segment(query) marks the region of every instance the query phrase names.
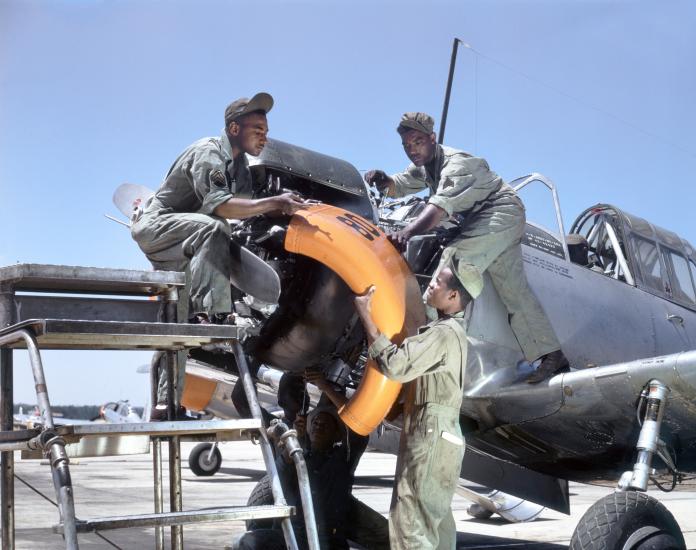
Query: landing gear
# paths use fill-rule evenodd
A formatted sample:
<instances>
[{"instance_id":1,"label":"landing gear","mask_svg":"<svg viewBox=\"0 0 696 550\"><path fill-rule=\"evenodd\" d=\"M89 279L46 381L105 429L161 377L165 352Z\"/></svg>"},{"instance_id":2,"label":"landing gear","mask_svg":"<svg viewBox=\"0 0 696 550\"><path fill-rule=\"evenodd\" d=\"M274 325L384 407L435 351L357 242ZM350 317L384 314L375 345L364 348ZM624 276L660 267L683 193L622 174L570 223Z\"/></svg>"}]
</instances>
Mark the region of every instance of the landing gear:
<instances>
[{"instance_id":1,"label":"landing gear","mask_svg":"<svg viewBox=\"0 0 696 550\"><path fill-rule=\"evenodd\" d=\"M670 512L655 499L644 493L633 491L611 493L598 501L584 514L574 532L570 544L570 550L686 550L685 542L678 524Z\"/></svg>"},{"instance_id":2,"label":"landing gear","mask_svg":"<svg viewBox=\"0 0 696 550\"><path fill-rule=\"evenodd\" d=\"M191 471L198 476L212 476L220 469L222 461L221 454L216 443L200 443L194 447L189 456L189 466Z\"/></svg>"},{"instance_id":3,"label":"landing gear","mask_svg":"<svg viewBox=\"0 0 696 550\"><path fill-rule=\"evenodd\" d=\"M658 380L651 380L642 393L638 407L639 419L644 405L640 434L636 445L637 459L633 469L624 473L618 483L617 491L597 501L582 517L572 536L569 550L686 550L685 542L678 524L670 512L655 499L645 493L652 470L652 461L654 454L658 455L669 469L676 475L676 466L664 442L659 437L670 389Z\"/></svg>"}]
</instances>

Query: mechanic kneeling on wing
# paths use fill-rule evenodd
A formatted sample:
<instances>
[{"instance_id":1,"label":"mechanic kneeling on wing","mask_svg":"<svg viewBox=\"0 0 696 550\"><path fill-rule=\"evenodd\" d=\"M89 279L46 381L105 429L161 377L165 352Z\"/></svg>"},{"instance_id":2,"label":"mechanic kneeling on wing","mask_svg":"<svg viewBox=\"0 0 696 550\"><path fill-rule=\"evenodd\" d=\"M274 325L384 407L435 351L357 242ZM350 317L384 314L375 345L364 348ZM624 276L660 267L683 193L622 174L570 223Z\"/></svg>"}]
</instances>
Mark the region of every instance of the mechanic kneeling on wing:
<instances>
[{"instance_id":1,"label":"mechanic kneeling on wing","mask_svg":"<svg viewBox=\"0 0 696 550\"><path fill-rule=\"evenodd\" d=\"M460 236L443 251L441 263L434 275L454 257L467 264L475 265L482 273L487 270L499 295L509 313L511 327L527 360L531 362L541 358L540 366L527 379L527 383L537 383L568 368L568 362L560 348L560 344L541 306L529 287L524 273L520 244L525 225L525 209L515 191L490 169L486 160L436 143L433 118L422 112L404 113L397 129L405 151L412 164L402 173L389 176L380 170L370 170L365 175L365 181L375 185L390 197L399 197L428 189L431 193L427 206L416 219L403 229L388 236L398 248L403 248L411 237L429 232L445 218L457 215L462 219Z\"/></svg>"},{"instance_id":2,"label":"mechanic kneeling on wing","mask_svg":"<svg viewBox=\"0 0 696 550\"><path fill-rule=\"evenodd\" d=\"M425 293L426 303L438 312L438 318L419 329L419 334L406 338L398 347L380 333L371 317L371 301L376 287L371 287L366 294L355 298L355 306L364 326L369 345L369 354L385 376L405 384L403 391L403 420L389 520L391 550L406 549L455 549L456 529L451 507L451 502L459 476L464 450L464 443L459 422L467 355L467 341L464 320L465 309L472 299L479 295L483 287L483 279L477 268L469 264L457 263L453 264L443 268L430 283Z\"/></svg>"}]
</instances>

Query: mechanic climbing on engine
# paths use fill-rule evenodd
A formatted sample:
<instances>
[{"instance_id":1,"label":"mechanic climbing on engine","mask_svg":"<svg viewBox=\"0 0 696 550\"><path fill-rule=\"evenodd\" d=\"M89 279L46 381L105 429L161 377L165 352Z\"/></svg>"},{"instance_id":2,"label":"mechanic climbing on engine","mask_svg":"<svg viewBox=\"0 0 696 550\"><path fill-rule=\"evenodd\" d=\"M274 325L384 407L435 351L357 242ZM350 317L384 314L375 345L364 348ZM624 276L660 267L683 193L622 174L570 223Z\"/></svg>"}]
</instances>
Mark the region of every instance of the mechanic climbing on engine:
<instances>
[{"instance_id":1,"label":"mechanic climbing on engine","mask_svg":"<svg viewBox=\"0 0 696 550\"><path fill-rule=\"evenodd\" d=\"M292 193L252 200L252 178L245 154L258 156L266 143L268 130L267 115L273 105L273 99L268 93L258 93L252 99L242 98L234 101L226 108L224 116L225 129L221 137L204 138L193 143L175 161L157 192L144 206L142 213L132 226L132 236L157 270L187 271L192 315L218 323L224 322L232 311L230 284L231 258L230 251L230 228L226 219L243 219L266 213L279 213L291 215L304 206L303 199Z\"/></svg>"},{"instance_id":2,"label":"mechanic climbing on engine","mask_svg":"<svg viewBox=\"0 0 696 550\"><path fill-rule=\"evenodd\" d=\"M541 358L540 366L526 379L527 383L538 383L568 368L568 361L560 348L560 344L541 306L529 287L524 271L520 244L525 225L525 209L514 190L490 169L486 160L437 143L433 118L425 113L412 112L403 114L397 131L401 137L404 150L411 163L404 172L389 176L381 170L370 170L365 175L365 180L390 197L400 197L427 189L431 192L427 206L408 226L389 235L390 240L400 249L404 248L411 237L428 232L446 218L455 217L460 224L460 234L443 252L439 266L433 277L454 258L462 263L475 265L482 273L487 270L500 297L508 311L511 327L527 360L531 362Z\"/></svg>"},{"instance_id":3,"label":"mechanic climbing on engine","mask_svg":"<svg viewBox=\"0 0 696 550\"><path fill-rule=\"evenodd\" d=\"M230 281L232 262L229 219L243 219L266 213L293 214L304 206L303 199L292 193L252 200L252 178L245 154L258 156L266 143L268 130L267 115L273 105L273 98L268 93L258 93L251 98L240 98L229 104L224 113L224 130L221 136L200 139L188 147L174 162L158 190L136 215L130 233L156 270L185 271L190 303L189 322L229 323L233 311ZM153 421L165 414L166 386L163 381L165 369L161 369L160 382L158 390L158 405L153 411Z\"/></svg>"}]
</instances>

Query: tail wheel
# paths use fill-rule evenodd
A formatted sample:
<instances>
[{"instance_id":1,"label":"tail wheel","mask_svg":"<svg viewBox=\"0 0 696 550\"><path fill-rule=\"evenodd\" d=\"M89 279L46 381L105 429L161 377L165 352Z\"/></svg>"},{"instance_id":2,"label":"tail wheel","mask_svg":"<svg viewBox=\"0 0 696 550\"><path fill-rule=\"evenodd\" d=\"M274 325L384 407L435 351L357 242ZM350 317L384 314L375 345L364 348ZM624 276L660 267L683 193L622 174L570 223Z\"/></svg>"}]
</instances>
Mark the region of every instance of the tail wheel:
<instances>
[{"instance_id":1,"label":"tail wheel","mask_svg":"<svg viewBox=\"0 0 696 550\"><path fill-rule=\"evenodd\" d=\"M220 469L222 461L221 453L216 446L211 453L212 443L200 443L194 447L189 456L189 469L197 476L212 476Z\"/></svg>"},{"instance_id":2,"label":"tail wheel","mask_svg":"<svg viewBox=\"0 0 696 550\"><path fill-rule=\"evenodd\" d=\"M584 514L574 532L570 544L570 550L647 550L651 549L670 550L686 550L685 542L678 524L670 512L658 501L644 493L633 491L612 493L599 500Z\"/></svg>"}]
</instances>

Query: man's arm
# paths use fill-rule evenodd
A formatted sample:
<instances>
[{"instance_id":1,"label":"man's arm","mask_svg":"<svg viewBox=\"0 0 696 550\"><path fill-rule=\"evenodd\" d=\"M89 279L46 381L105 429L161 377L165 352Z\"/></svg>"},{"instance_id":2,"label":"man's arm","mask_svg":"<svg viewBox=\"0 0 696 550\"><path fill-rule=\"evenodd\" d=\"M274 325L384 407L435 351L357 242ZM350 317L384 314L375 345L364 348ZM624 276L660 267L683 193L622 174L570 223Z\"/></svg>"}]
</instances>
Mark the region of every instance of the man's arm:
<instances>
[{"instance_id":1,"label":"man's arm","mask_svg":"<svg viewBox=\"0 0 696 550\"><path fill-rule=\"evenodd\" d=\"M322 372L314 370L305 370L305 380L309 383L313 384L323 392L334 405L338 409L344 406L348 401L345 395L336 391L333 386L325 377Z\"/></svg>"},{"instance_id":2,"label":"man's arm","mask_svg":"<svg viewBox=\"0 0 696 550\"><path fill-rule=\"evenodd\" d=\"M419 215L416 219L411 222L407 227L399 231L389 234L388 237L393 244L399 249L404 249L409 239L414 236L426 233L438 225L441 221L447 217L446 211L439 207L433 204L428 204Z\"/></svg>"},{"instance_id":3,"label":"man's arm","mask_svg":"<svg viewBox=\"0 0 696 550\"><path fill-rule=\"evenodd\" d=\"M370 357L376 360L381 371L389 378L401 382L408 382L427 372L436 372L441 367L444 351L440 341L440 327L435 327L420 334L405 339L399 347L395 345L383 334L378 329L371 317L371 303L376 288L373 284L364 295L356 297L354 301L357 312L363 324L370 347L369 351Z\"/></svg>"},{"instance_id":4,"label":"man's arm","mask_svg":"<svg viewBox=\"0 0 696 550\"><path fill-rule=\"evenodd\" d=\"M202 203L198 212L230 219L244 219L257 215L275 212L290 215L305 207L305 203L296 193L286 193L277 196L260 199L235 198L229 187L226 176L228 160L224 158L216 145L211 141L192 150L184 160L182 169L191 183L195 194ZM235 162L244 162L242 158ZM244 169L248 172L248 168L244 164Z\"/></svg>"},{"instance_id":5,"label":"man's arm","mask_svg":"<svg viewBox=\"0 0 696 550\"><path fill-rule=\"evenodd\" d=\"M361 320L367 337L368 345L370 345L379 337L380 332L372 319L371 312L371 308L372 300L376 287L373 285L370 286L365 294L360 296L356 296L354 300L356 310Z\"/></svg>"},{"instance_id":6,"label":"man's arm","mask_svg":"<svg viewBox=\"0 0 696 550\"><path fill-rule=\"evenodd\" d=\"M364 178L367 183L376 186L380 192L391 198L398 198L421 191L427 187L420 170L415 165L410 164L404 172L388 175L383 170L371 170L365 173Z\"/></svg>"},{"instance_id":7,"label":"man's arm","mask_svg":"<svg viewBox=\"0 0 696 550\"><path fill-rule=\"evenodd\" d=\"M220 217L231 219L243 219L262 214L276 212L287 215L291 215L301 209L306 207L306 203L297 195L293 193L285 193L281 195L259 199L253 199L231 198L219 205L214 209L213 214Z\"/></svg>"},{"instance_id":8,"label":"man's arm","mask_svg":"<svg viewBox=\"0 0 696 550\"><path fill-rule=\"evenodd\" d=\"M408 337L398 346L394 344L382 333L369 348L369 356L375 360L381 372L391 379L403 383L409 382L424 374L431 374L442 370L446 356L441 340L443 336L440 326L436 326L420 334Z\"/></svg>"}]
</instances>

